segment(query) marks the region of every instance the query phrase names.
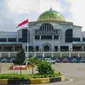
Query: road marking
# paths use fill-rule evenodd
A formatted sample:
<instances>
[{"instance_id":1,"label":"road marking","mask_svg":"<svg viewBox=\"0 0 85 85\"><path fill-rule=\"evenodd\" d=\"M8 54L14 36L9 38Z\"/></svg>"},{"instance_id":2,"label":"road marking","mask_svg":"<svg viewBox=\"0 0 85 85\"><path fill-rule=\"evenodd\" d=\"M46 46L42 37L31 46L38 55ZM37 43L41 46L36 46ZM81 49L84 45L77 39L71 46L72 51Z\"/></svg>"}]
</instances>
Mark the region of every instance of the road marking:
<instances>
[{"instance_id":1,"label":"road marking","mask_svg":"<svg viewBox=\"0 0 85 85\"><path fill-rule=\"evenodd\" d=\"M66 83L71 82L74 80L70 78L68 78L68 81L59 82L58 84Z\"/></svg>"}]
</instances>

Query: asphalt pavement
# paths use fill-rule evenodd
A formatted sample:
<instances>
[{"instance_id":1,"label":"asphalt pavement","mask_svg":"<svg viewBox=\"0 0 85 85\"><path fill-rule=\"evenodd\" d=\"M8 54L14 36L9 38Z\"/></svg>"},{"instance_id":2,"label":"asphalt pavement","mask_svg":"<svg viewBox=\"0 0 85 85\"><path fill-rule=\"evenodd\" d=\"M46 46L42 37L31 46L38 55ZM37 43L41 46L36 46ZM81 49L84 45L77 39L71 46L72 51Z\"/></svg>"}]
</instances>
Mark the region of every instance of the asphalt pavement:
<instances>
[{"instance_id":1,"label":"asphalt pavement","mask_svg":"<svg viewBox=\"0 0 85 85\"><path fill-rule=\"evenodd\" d=\"M53 64L52 67L53 67L55 71L60 72L65 76L67 80L63 82L59 82L47 84L42 84L45 85L85 85L85 63L55 63L57 64ZM1 68L0 72L3 73L5 73L14 72L11 70L12 71L8 70L8 69L11 64L9 64L3 63L5 64L0 63L0 70ZM28 69L30 70L26 70L24 71L23 69L22 73L32 73L32 69ZM38 71L35 71L37 69L35 68L34 68L34 72L36 72ZM68 80L70 79L73 79L73 81ZM16 72L20 72L18 71L13 71ZM40 85L42 85L41 83Z\"/></svg>"}]
</instances>

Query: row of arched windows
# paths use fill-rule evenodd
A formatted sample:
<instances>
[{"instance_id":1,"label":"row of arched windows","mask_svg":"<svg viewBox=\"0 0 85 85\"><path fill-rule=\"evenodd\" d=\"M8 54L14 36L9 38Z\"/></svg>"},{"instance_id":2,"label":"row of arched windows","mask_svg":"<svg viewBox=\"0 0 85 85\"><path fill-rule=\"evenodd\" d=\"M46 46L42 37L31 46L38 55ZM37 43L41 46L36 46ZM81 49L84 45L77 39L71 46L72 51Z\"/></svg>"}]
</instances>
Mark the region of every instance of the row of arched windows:
<instances>
[{"instance_id":1,"label":"row of arched windows","mask_svg":"<svg viewBox=\"0 0 85 85\"><path fill-rule=\"evenodd\" d=\"M54 30L52 25L48 23L45 23L41 25L40 28L41 31L53 31Z\"/></svg>"}]
</instances>

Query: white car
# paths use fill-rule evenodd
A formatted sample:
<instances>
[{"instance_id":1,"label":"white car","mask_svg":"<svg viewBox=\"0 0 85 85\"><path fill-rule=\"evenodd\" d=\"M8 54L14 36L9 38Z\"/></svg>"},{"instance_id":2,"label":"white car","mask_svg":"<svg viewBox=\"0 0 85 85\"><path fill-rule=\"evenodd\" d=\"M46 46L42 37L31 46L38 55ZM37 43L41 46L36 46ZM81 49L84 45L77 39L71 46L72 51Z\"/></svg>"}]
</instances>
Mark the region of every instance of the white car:
<instances>
[{"instance_id":1,"label":"white car","mask_svg":"<svg viewBox=\"0 0 85 85\"><path fill-rule=\"evenodd\" d=\"M52 64L54 64L56 61L50 58L45 58L47 61L48 62Z\"/></svg>"}]
</instances>

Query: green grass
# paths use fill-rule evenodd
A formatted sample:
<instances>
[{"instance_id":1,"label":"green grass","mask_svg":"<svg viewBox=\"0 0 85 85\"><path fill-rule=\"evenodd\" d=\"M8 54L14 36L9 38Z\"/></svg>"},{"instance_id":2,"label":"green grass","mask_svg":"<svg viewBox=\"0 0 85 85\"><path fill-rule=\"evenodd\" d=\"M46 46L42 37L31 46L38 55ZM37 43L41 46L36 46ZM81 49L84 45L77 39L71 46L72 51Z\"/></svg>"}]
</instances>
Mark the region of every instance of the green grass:
<instances>
[{"instance_id":1,"label":"green grass","mask_svg":"<svg viewBox=\"0 0 85 85\"><path fill-rule=\"evenodd\" d=\"M4 74L0 74L0 79L24 79L35 78L39 78L52 77L56 77L61 76L61 73L59 72L57 73L51 74L45 75L47 74L43 75L36 73L38 74L21 74L21 75L17 73L12 73Z\"/></svg>"}]
</instances>

